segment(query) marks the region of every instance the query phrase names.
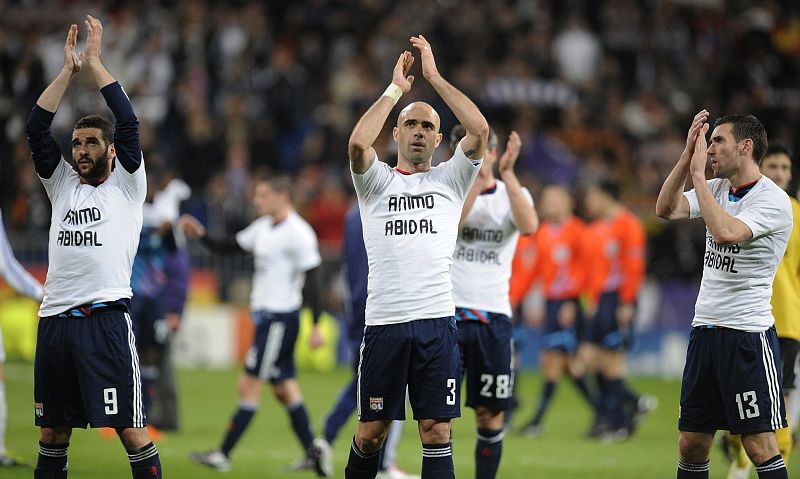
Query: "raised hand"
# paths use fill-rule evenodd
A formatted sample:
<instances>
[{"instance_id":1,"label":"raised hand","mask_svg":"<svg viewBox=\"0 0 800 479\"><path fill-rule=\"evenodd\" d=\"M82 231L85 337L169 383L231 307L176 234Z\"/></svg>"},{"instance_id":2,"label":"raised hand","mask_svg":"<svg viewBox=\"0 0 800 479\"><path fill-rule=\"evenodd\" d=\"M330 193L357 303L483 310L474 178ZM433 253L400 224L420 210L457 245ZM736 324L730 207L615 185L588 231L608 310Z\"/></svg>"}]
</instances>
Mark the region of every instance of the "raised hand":
<instances>
[{"instance_id":1,"label":"raised hand","mask_svg":"<svg viewBox=\"0 0 800 479\"><path fill-rule=\"evenodd\" d=\"M430 81L433 78L440 75L438 71L430 44L421 34L417 37L411 37L410 41L413 47L419 49L422 62L422 70L424 78Z\"/></svg>"},{"instance_id":2,"label":"raised hand","mask_svg":"<svg viewBox=\"0 0 800 479\"><path fill-rule=\"evenodd\" d=\"M709 117L709 112L704 109L696 114L688 131L685 149L685 152L690 153L694 151L698 132L700 131L704 123L706 123Z\"/></svg>"},{"instance_id":3,"label":"raised hand","mask_svg":"<svg viewBox=\"0 0 800 479\"><path fill-rule=\"evenodd\" d=\"M517 160L521 149L521 139L516 131L512 131L509 137L506 148L499 161L498 168L498 172L501 174L507 171L512 171Z\"/></svg>"},{"instance_id":4,"label":"raised hand","mask_svg":"<svg viewBox=\"0 0 800 479\"><path fill-rule=\"evenodd\" d=\"M409 92L414 79L414 75L408 75L409 71L415 60L411 52L405 51L399 57L394 69L393 74L392 83L400 87L404 94Z\"/></svg>"},{"instance_id":5,"label":"raised hand","mask_svg":"<svg viewBox=\"0 0 800 479\"><path fill-rule=\"evenodd\" d=\"M72 24L67 35L64 48L64 70L68 71L72 74L79 72L81 68L81 63L78 55L76 51L76 47L78 30L76 24Z\"/></svg>"},{"instance_id":6,"label":"raised hand","mask_svg":"<svg viewBox=\"0 0 800 479\"><path fill-rule=\"evenodd\" d=\"M91 61L95 60L99 61L101 53L101 44L103 27L99 19L95 18L88 14L85 22L88 33L84 55L87 60Z\"/></svg>"},{"instance_id":7,"label":"raised hand","mask_svg":"<svg viewBox=\"0 0 800 479\"><path fill-rule=\"evenodd\" d=\"M706 137L709 127L709 123L703 123L696 134L693 153L691 158L690 167L690 172L692 176L705 176L705 172L707 163L707 153L708 147Z\"/></svg>"}]
</instances>

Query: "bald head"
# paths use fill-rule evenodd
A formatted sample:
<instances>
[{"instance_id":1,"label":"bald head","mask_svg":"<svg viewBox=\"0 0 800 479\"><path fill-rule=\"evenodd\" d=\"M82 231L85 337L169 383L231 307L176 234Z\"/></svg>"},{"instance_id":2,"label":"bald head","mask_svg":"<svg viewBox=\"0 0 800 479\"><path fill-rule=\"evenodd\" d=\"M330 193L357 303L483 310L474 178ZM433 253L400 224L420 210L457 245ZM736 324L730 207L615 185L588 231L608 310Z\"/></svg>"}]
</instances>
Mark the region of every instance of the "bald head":
<instances>
[{"instance_id":1,"label":"bald head","mask_svg":"<svg viewBox=\"0 0 800 479\"><path fill-rule=\"evenodd\" d=\"M440 131L440 117L433 107L428 103L419 101L411 103L404 108L403 109L398 116L397 125L399 128L407 119L413 119L419 121L431 121L435 127L435 132Z\"/></svg>"}]
</instances>

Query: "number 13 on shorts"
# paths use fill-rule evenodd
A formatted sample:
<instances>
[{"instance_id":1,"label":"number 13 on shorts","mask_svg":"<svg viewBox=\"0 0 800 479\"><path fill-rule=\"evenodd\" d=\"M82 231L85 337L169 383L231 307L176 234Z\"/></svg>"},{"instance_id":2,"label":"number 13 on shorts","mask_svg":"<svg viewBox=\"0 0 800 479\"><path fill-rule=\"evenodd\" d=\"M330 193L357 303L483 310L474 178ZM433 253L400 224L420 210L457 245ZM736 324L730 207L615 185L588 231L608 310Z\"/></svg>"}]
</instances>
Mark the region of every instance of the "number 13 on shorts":
<instances>
[{"instance_id":1,"label":"number 13 on shorts","mask_svg":"<svg viewBox=\"0 0 800 479\"><path fill-rule=\"evenodd\" d=\"M755 391L749 391L742 393L738 393L734 396L737 404L740 417L741 420L757 417L760 415L760 410L757 401L757 397Z\"/></svg>"}]
</instances>

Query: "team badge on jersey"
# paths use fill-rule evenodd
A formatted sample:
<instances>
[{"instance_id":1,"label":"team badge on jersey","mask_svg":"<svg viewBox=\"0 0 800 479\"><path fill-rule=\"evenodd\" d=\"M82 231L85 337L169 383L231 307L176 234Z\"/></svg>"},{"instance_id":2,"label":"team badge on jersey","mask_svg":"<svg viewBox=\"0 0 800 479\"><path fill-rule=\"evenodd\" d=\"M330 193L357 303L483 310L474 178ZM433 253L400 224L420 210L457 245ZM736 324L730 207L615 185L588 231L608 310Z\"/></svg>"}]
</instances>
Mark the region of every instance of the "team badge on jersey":
<instances>
[{"instance_id":1,"label":"team badge on jersey","mask_svg":"<svg viewBox=\"0 0 800 479\"><path fill-rule=\"evenodd\" d=\"M384 404L383 397L371 397L369 398L370 404L370 409L373 411L382 411L384 406Z\"/></svg>"}]
</instances>

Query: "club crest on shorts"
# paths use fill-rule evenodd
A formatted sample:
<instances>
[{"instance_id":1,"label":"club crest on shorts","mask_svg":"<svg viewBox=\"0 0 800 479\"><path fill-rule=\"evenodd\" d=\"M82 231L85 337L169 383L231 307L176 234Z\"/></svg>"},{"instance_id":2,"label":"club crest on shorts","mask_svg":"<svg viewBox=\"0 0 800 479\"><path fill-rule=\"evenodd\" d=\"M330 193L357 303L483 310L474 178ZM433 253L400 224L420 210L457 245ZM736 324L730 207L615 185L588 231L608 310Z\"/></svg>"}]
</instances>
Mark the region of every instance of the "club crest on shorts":
<instances>
[{"instance_id":1,"label":"club crest on shorts","mask_svg":"<svg viewBox=\"0 0 800 479\"><path fill-rule=\"evenodd\" d=\"M370 410L375 411L382 411L384 406L383 397L371 397L369 398L370 406Z\"/></svg>"},{"instance_id":2,"label":"club crest on shorts","mask_svg":"<svg viewBox=\"0 0 800 479\"><path fill-rule=\"evenodd\" d=\"M43 403L36 403L34 404L35 408L35 416L38 417L43 417Z\"/></svg>"}]
</instances>

